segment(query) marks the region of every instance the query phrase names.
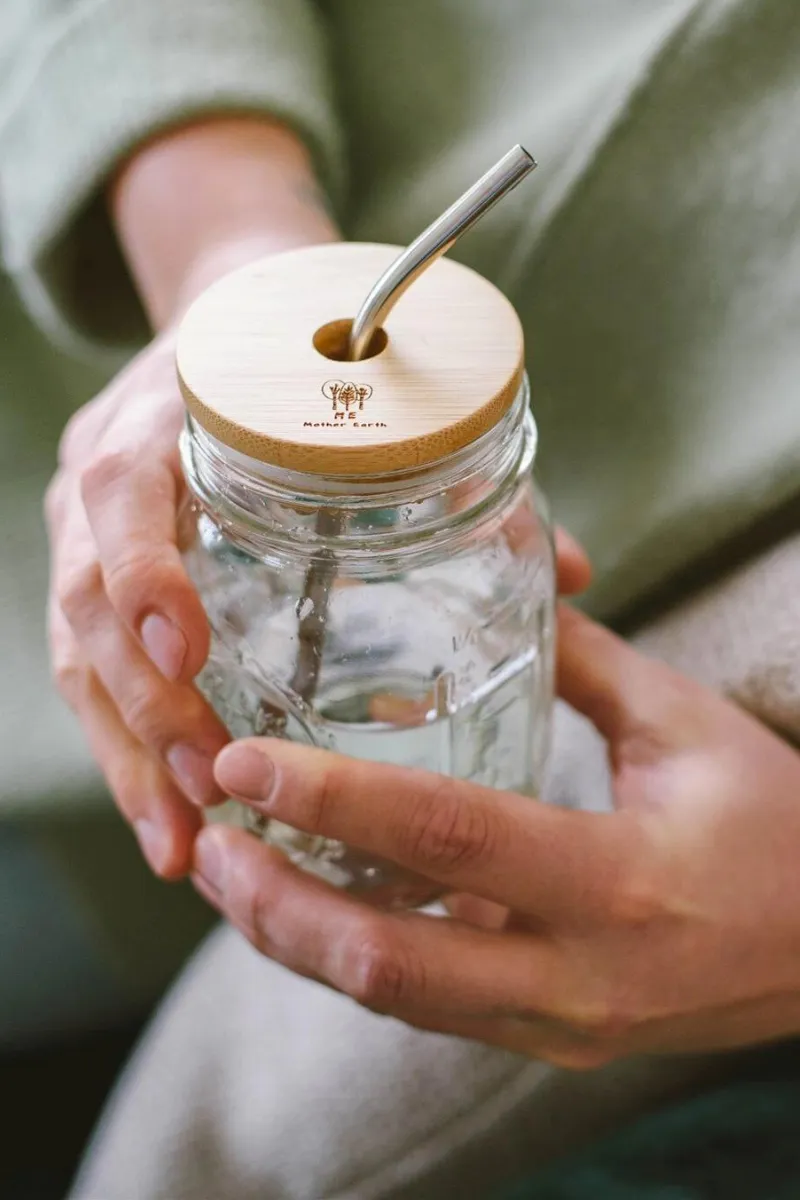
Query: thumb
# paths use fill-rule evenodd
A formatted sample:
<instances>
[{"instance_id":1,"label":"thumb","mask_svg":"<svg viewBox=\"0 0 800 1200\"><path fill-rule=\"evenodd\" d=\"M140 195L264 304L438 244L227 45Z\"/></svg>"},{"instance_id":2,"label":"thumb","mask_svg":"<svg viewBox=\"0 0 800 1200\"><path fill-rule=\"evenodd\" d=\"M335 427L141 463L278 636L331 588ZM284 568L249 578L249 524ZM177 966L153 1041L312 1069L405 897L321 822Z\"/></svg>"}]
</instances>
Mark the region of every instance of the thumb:
<instances>
[{"instance_id":1,"label":"thumb","mask_svg":"<svg viewBox=\"0 0 800 1200\"><path fill-rule=\"evenodd\" d=\"M610 631L569 606L561 604L558 615L557 687L559 696L590 720L613 748L618 743L641 735L663 751L679 741L685 743L687 716L691 727L691 714L696 705L698 686L662 663L648 658Z\"/></svg>"}]
</instances>

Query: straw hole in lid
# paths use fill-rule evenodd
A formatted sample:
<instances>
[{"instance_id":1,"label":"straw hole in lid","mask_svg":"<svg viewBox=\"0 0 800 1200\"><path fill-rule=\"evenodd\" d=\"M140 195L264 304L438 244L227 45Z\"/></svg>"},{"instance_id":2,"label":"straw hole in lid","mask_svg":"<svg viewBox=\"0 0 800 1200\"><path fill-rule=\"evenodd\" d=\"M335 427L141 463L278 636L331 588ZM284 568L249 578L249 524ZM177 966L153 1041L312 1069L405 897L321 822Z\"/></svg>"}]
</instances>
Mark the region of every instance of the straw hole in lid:
<instances>
[{"instance_id":1,"label":"straw hole in lid","mask_svg":"<svg viewBox=\"0 0 800 1200\"><path fill-rule=\"evenodd\" d=\"M352 319L341 319L329 322L319 328L314 335L312 341L317 352L327 359L340 362L349 361L350 334L353 323ZM377 328L373 334L363 359L375 358L386 349L389 340L384 328Z\"/></svg>"}]
</instances>

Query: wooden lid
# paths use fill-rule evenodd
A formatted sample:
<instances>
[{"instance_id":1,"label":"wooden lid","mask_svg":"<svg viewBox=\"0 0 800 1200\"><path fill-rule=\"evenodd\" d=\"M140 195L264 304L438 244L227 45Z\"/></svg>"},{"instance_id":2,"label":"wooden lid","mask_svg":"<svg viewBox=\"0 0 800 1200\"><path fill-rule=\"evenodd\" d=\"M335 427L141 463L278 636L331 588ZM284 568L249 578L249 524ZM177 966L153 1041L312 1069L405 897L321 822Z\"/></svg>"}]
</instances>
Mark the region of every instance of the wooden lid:
<instances>
[{"instance_id":1,"label":"wooden lid","mask_svg":"<svg viewBox=\"0 0 800 1200\"><path fill-rule=\"evenodd\" d=\"M436 262L406 291L370 348L374 356L354 363L325 356L345 346L349 324L369 290L401 250L394 246L344 243L307 248L260 260L216 282L189 310L178 333L177 366L182 393L191 415L215 438L250 457L300 472L345 475L390 473L437 461L471 443L495 424L513 402L523 376L523 336L516 310L494 286L470 269L444 258Z\"/></svg>"}]
</instances>

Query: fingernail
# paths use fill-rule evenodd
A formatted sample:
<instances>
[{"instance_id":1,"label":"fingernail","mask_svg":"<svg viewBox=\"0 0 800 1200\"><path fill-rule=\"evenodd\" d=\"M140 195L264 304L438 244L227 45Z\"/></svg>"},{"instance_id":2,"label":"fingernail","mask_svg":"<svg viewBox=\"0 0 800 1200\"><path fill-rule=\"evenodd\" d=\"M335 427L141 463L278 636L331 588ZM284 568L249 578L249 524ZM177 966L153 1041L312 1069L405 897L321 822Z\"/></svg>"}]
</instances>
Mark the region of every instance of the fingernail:
<instances>
[{"instance_id":1,"label":"fingernail","mask_svg":"<svg viewBox=\"0 0 800 1200\"><path fill-rule=\"evenodd\" d=\"M189 745L179 744L170 748L166 754L168 764L189 799L201 806L217 802L221 799L214 778L214 764L211 758Z\"/></svg>"},{"instance_id":2,"label":"fingernail","mask_svg":"<svg viewBox=\"0 0 800 1200\"><path fill-rule=\"evenodd\" d=\"M195 848L195 871L216 893L224 894L225 886L226 864L225 853L219 842L219 836L218 831L212 828L208 828L198 837Z\"/></svg>"},{"instance_id":3,"label":"fingernail","mask_svg":"<svg viewBox=\"0 0 800 1200\"><path fill-rule=\"evenodd\" d=\"M250 746L232 744L224 749L216 760L215 774L218 784L227 794L269 802L272 797L275 781L275 770L273 762L263 751L254 749Z\"/></svg>"},{"instance_id":4,"label":"fingernail","mask_svg":"<svg viewBox=\"0 0 800 1200\"><path fill-rule=\"evenodd\" d=\"M167 867L170 854L169 840L163 829L157 824L147 819L140 819L134 822L134 829L140 846L149 864L156 873L161 874Z\"/></svg>"},{"instance_id":5,"label":"fingernail","mask_svg":"<svg viewBox=\"0 0 800 1200\"><path fill-rule=\"evenodd\" d=\"M145 618L141 626L141 638L149 657L167 679L174 681L180 677L186 657L188 648L186 640L182 632L172 621L158 613L152 613Z\"/></svg>"}]
</instances>

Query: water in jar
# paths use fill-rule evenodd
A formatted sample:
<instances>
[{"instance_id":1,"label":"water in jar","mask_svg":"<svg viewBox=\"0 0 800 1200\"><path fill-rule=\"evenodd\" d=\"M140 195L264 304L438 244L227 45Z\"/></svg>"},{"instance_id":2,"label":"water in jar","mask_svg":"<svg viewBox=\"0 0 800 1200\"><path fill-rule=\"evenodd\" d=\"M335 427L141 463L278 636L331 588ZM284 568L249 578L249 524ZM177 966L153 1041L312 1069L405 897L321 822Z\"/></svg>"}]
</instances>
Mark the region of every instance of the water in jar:
<instances>
[{"instance_id":1,"label":"water in jar","mask_svg":"<svg viewBox=\"0 0 800 1200\"><path fill-rule=\"evenodd\" d=\"M529 795L537 793L545 764L552 693L552 573L547 557L523 559L514 555L502 537L491 538L440 560L367 579L339 573L330 589L321 662L313 705L304 704L289 686L297 656L299 623L311 601L303 597L303 575L286 563L280 571L232 547L209 517L199 514L196 543L185 559L203 598L212 629L212 652L198 684L234 737L275 734L360 759L419 768ZM429 886L408 881L405 891L395 870L331 840L300 833L241 807L239 820L284 850L295 861L333 883L372 893L380 901L385 891L393 903L420 902Z\"/></svg>"}]
</instances>

